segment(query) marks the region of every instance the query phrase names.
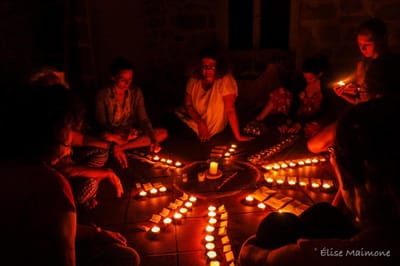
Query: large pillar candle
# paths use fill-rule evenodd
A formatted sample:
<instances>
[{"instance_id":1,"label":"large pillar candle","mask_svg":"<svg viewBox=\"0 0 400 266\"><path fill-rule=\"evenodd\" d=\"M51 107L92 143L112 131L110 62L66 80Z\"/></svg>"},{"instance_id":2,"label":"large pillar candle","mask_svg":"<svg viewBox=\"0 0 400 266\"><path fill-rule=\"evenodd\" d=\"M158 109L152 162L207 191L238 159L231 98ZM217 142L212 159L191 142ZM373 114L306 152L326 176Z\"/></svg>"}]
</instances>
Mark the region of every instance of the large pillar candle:
<instances>
[{"instance_id":1,"label":"large pillar candle","mask_svg":"<svg viewBox=\"0 0 400 266\"><path fill-rule=\"evenodd\" d=\"M217 175L218 171L218 163L216 162L210 162L209 173L211 175Z\"/></svg>"}]
</instances>

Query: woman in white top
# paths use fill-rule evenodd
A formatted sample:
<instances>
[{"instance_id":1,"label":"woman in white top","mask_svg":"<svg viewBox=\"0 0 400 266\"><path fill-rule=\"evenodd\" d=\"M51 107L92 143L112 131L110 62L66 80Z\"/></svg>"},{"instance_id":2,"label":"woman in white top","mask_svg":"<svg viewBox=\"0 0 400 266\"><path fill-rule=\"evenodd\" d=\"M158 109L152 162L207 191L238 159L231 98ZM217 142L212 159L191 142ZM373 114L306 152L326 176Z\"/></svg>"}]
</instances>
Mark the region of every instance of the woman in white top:
<instances>
[{"instance_id":1,"label":"woman in white top","mask_svg":"<svg viewBox=\"0 0 400 266\"><path fill-rule=\"evenodd\" d=\"M201 63L200 68L188 81L186 87L186 92L184 104L184 109L176 112L179 118L189 126L197 135L202 142L206 142L214 135L223 131L229 122L234 136L237 141L248 141L253 139L253 137L243 136L240 131L238 119L235 107L235 101L238 94L238 90L236 81L232 75L223 69L217 56L211 52L206 52L201 57Z\"/></svg>"}]
</instances>

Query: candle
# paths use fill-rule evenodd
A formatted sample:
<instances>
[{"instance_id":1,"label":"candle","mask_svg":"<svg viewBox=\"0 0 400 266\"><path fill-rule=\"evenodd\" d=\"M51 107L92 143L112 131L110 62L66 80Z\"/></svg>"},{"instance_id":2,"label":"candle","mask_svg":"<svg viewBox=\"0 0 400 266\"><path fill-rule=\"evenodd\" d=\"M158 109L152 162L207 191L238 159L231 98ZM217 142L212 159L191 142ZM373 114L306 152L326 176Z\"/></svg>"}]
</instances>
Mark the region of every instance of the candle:
<instances>
[{"instance_id":1,"label":"candle","mask_svg":"<svg viewBox=\"0 0 400 266\"><path fill-rule=\"evenodd\" d=\"M276 178L276 183L280 185L284 183L285 181L285 177L283 176L278 176L277 180Z\"/></svg>"},{"instance_id":2,"label":"candle","mask_svg":"<svg viewBox=\"0 0 400 266\"><path fill-rule=\"evenodd\" d=\"M159 191L155 188L153 188L150 190L150 194L155 194Z\"/></svg>"},{"instance_id":3,"label":"candle","mask_svg":"<svg viewBox=\"0 0 400 266\"><path fill-rule=\"evenodd\" d=\"M215 228L214 226L208 225L207 226L205 230L210 233L213 232L214 232Z\"/></svg>"},{"instance_id":4,"label":"candle","mask_svg":"<svg viewBox=\"0 0 400 266\"><path fill-rule=\"evenodd\" d=\"M207 253L207 257L211 259L212 259L216 258L217 254L215 251L208 251Z\"/></svg>"},{"instance_id":5,"label":"candle","mask_svg":"<svg viewBox=\"0 0 400 266\"><path fill-rule=\"evenodd\" d=\"M261 202L262 203L260 203L256 206L261 209L265 209L266 207L266 205L265 204Z\"/></svg>"},{"instance_id":6,"label":"candle","mask_svg":"<svg viewBox=\"0 0 400 266\"><path fill-rule=\"evenodd\" d=\"M275 169L276 170L280 169L280 165L276 163L273 165L274 170Z\"/></svg>"},{"instance_id":7,"label":"candle","mask_svg":"<svg viewBox=\"0 0 400 266\"><path fill-rule=\"evenodd\" d=\"M147 194L147 192L142 190L142 191L139 192L139 194L141 197L145 197Z\"/></svg>"},{"instance_id":8,"label":"candle","mask_svg":"<svg viewBox=\"0 0 400 266\"><path fill-rule=\"evenodd\" d=\"M187 208L191 208L193 204L191 201L186 201L188 202L185 202L184 206Z\"/></svg>"},{"instance_id":9,"label":"candle","mask_svg":"<svg viewBox=\"0 0 400 266\"><path fill-rule=\"evenodd\" d=\"M308 184L308 178L304 177L301 177L299 181L299 185L302 186L307 186Z\"/></svg>"},{"instance_id":10,"label":"candle","mask_svg":"<svg viewBox=\"0 0 400 266\"><path fill-rule=\"evenodd\" d=\"M220 262L216 260L212 260L212 262L211 260L209 265L212 266L220 266Z\"/></svg>"},{"instance_id":11,"label":"candle","mask_svg":"<svg viewBox=\"0 0 400 266\"><path fill-rule=\"evenodd\" d=\"M188 211L188 209L184 207L180 208L179 212L183 214L186 214Z\"/></svg>"},{"instance_id":12,"label":"candle","mask_svg":"<svg viewBox=\"0 0 400 266\"><path fill-rule=\"evenodd\" d=\"M161 158L161 162L166 163L167 160L165 158Z\"/></svg>"},{"instance_id":13,"label":"candle","mask_svg":"<svg viewBox=\"0 0 400 266\"><path fill-rule=\"evenodd\" d=\"M267 170L271 170L272 168L272 166L270 165L266 165L264 168Z\"/></svg>"},{"instance_id":14,"label":"candle","mask_svg":"<svg viewBox=\"0 0 400 266\"><path fill-rule=\"evenodd\" d=\"M297 181L297 177L295 176L288 176L287 179L288 184L291 185L295 185Z\"/></svg>"},{"instance_id":15,"label":"candle","mask_svg":"<svg viewBox=\"0 0 400 266\"><path fill-rule=\"evenodd\" d=\"M270 184L271 184L275 181L274 180L272 177L268 177L267 179L266 177L266 182Z\"/></svg>"},{"instance_id":16,"label":"candle","mask_svg":"<svg viewBox=\"0 0 400 266\"><path fill-rule=\"evenodd\" d=\"M216 212L212 211L211 210L208 214L209 217L215 217L216 216Z\"/></svg>"},{"instance_id":17,"label":"candle","mask_svg":"<svg viewBox=\"0 0 400 266\"><path fill-rule=\"evenodd\" d=\"M291 167L295 167L296 165L296 163L294 162L290 162L289 165Z\"/></svg>"},{"instance_id":18,"label":"candle","mask_svg":"<svg viewBox=\"0 0 400 266\"><path fill-rule=\"evenodd\" d=\"M180 220L182 218L182 214L178 212L176 212L173 217L175 220Z\"/></svg>"},{"instance_id":19,"label":"candle","mask_svg":"<svg viewBox=\"0 0 400 266\"><path fill-rule=\"evenodd\" d=\"M169 225L172 221L172 219L168 217L164 218L163 221L164 225Z\"/></svg>"},{"instance_id":20,"label":"candle","mask_svg":"<svg viewBox=\"0 0 400 266\"><path fill-rule=\"evenodd\" d=\"M311 181L311 186L314 188L319 188L321 184L321 180L317 178L312 178Z\"/></svg>"},{"instance_id":21,"label":"candle","mask_svg":"<svg viewBox=\"0 0 400 266\"><path fill-rule=\"evenodd\" d=\"M296 163L300 166L303 166L305 164L304 161L300 161L302 160L298 161L298 163Z\"/></svg>"},{"instance_id":22,"label":"candle","mask_svg":"<svg viewBox=\"0 0 400 266\"><path fill-rule=\"evenodd\" d=\"M218 163L216 162L210 162L209 173L211 175L217 175L218 171Z\"/></svg>"},{"instance_id":23,"label":"candle","mask_svg":"<svg viewBox=\"0 0 400 266\"><path fill-rule=\"evenodd\" d=\"M212 218L209 219L209 224L211 225L215 225L217 223L217 219L212 217Z\"/></svg>"},{"instance_id":24,"label":"candle","mask_svg":"<svg viewBox=\"0 0 400 266\"><path fill-rule=\"evenodd\" d=\"M305 162L307 164L311 164L312 161L310 159L306 159Z\"/></svg>"},{"instance_id":25,"label":"candle","mask_svg":"<svg viewBox=\"0 0 400 266\"><path fill-rule=\"evenodd\" d=\"M253 196L249 195L247 196L246 196L245 200L246 198L246 202L250 203L254 201L254 200Z\"/></svg>"},{"instance_id":26,"label":"candle","mask_svg":"<svg viewBox=\"0 0 400 266\"><path fill-rule=\"evenodd\" d=\"M197 198L195 196L191 196L189 199L189 201L193 203L197 201Z\"/></svg>"},{"instance_id":27,"label":"candle","mask_svg":"<svg viewBox=\"0 0 400 266\"><path fill-rule=\"evenodd\" d=\"M228 151L231 153L232 153L236 150L234 148L230 148Z\"/></svg>"},{"instance_id":28,"label":"candle","mask_svg":"<svg viewBox=\"0 0 400 266\"><path fill-rule=\"evenodd\" d=\"M167 190L168 189L164 186L163 186L159 188L159 192L166 192Z\"/></svg>"},{"instance_id":29,"label":"candle","mask_svg":"<svg viewBox=\"0 0 400 266\"><path fill-rule=\"evenodd\" d=\"M216 210L216 207L212 205L208 207L208 210L212 212Z\"/></svg>"},{"instance_id":30,"label":"candle","mask_svg":"<svg viewBox=\"0 0 400 266\"><path fill-rule=\"evenodd\" d=\"M343 86L346 84L344 81L340 81L336 83L338 84L336 85Z\"/></svg>"},{"instance_id":31,"label":"candle","mask_svg":"<svg viewBox=\"0 0 400 266\"><path fill-rule=\"evenodd\" d=\"M282 168L286 168L289 166L284 162L282 162L280 166Z\"/></svg>"},{"instance_id":32,"label":"candle","mask_svg":"<svg viewBox=\"0 0 400 266\"><path fill-rule=\"evenodd\" d=\"M168 164L172 164L173 161L171 159L167 159L166 162Z\"/></svg>"},{"instance_id":33,"label":"candle","mask_svg":"<svg viewBox=\"0 0 400 266\"><path fill-rule=\"evenodd\" d=\"M175 163L176 168L177 167L181 167L182 165L182 163L178 161L176 162Z\"/></svg>"},{"instance_id":34,"label":"candle","mask_svg":"<svg viewBox=\"0 0 400 266\"><path fill-rule=\"evenodd\" d=\"M331 180L323 180L322 188L323 187L325 189L331 189L329 188L333 187L333 181Z\"/></svg>"},{"instance_id":35,"label":"candle","mask_svg":"<svg viewBox=\"0 0 400 266\"><path fill-rule=\"evenodd\" d=\"M230 157L231 155L231 153L227 152L223 155L226 157Z\"/></svg>"},{"instance_id":36,"label":"candle","mask_svg":"<svg viewBox=\"0 0 400 266\"><path fill-rule=\"evenodd\" d=\"M156 155L153 157L153 161L159 161L160 159L161 158L157 155Z\"/></svg>"},{"instance_id":37,"label":"candle","mask_svg":"<svg viewBox=\"0 0 400 266\"><path fill-rule=\"evenodd\" d=\"M215 244L210 242L205 245L205 246L207 250L213 250L215 248Z\"/></svg>"},{"instance_id":38,"label":"candle","mask_svg":"<svg viewBox=\"0 0 400 266\"><path fill-rule=\"evenodd\" d=\"M154 226L151 228L151 232L155 234L158 234L160 231L160 227L156 226Z\"/></svg>"},{"instance_id":39,"label":"candle","mask_svg":"<svg viewBox=\"0 0 400 266\"><path fill-rule=\"evenodd\" d=\"M207 242L211 242L214 241L215 237L214 239L214 236L210 235L206 235L205 237L205 241Z\"/></svg>"},{"instance_id":40,"label":"candle","mask_svg":"<svg viewBox=\"0 0 400 266\"><path fill-rule=\"evenodd\" d=\"M236 149L237 147L237 145L235 144L231 144L231 148L232 148Z\"/></svg>"},{"instance_id":41,"label":"candle","mask_svg":"<svg viewBox=\"0 0 400 266\"><path fill-rule=\"evenodd\" d=\"M315 164L319 162L320 161L316 158L314 158L311 160L313 164Z\"/></svg>"}]
</instances>

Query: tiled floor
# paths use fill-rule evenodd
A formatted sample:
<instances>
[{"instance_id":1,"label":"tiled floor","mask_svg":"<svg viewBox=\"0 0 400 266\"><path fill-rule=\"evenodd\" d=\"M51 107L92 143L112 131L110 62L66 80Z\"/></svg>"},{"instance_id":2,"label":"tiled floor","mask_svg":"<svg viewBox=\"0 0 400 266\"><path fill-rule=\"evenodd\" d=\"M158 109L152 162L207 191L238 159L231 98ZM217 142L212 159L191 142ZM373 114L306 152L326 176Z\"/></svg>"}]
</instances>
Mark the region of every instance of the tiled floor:
<instances>
[{"instance_id":1,"label":"tiled floor","mask_svg":"<svg viewBox=\"0 0 400 266\"><path fill-rule=\"evenodd\" d=\"M204 240L206 227L208 222L208 206L212 204L216 206L224 205L228 216L227 221L226 238L231 246L234 257L236 260L241 245L246 238L255 233L258 224L270 209L265 210L243 204L244 198L259 187L266 185L263 175L265 171L260 167L247 161L249 156L277 143L278 139L274 134L267 134L247 143L238 143L236 154L230 160L243 166L239 174L224 184L220 190L216 190L215 184L220 185L226 178L225 174L220 180L207 180L202 183L198 183L196 174L191 174L188 167L184 168L177 172L168 168L157 168L146 160L140 160L134 156L130 156L129 169L124 170L119 168L117 164L111 164L124 183L125 193L121 199L115 199L115 193L106 181L101 186L99 193L99 206L85 218L104 227L120 231L127 237L130 246L134 247L141 255L142 266L158 265L169 266L187 265L193 266L208 265ZM184 139L172 136L162 145L163 149L160 156L180 161L186 165L198 161L206 161L210 156L210 152L213 147L220 145L229 145L234 143L229 133L220 136L209 143L203 144L194 139ZM172 202L181 197L185 191L189 195L196 195L198 199L194 206L182 220L181 224L173 224L161 229L160 233L154 237L143 230L143 225L150 226L152 216L157 215ZM333 198L334 192L328 193L306 188L284 186L278 187L272 187L287 196L291 197L307 204L323 201L329 201ZM292 145L271 158L272 162L285 159L302 158L309 155L305 149L304 140L300 138ZM138 198L136 184L160 182L168 188L167 192L152 197ZM222 249L222 237L215 233L215 242L218 259L222 265L235 265L235 261L226 262L226 255ZM330 165L326 163L321 169L313 170L304 174L312 177L316 175L322 175L331 176ZM188 179L187 183L182 182L182 173L188 173ZM229 165L224 165L225 169L229 169Z\"/></svg>"}]
</instances>

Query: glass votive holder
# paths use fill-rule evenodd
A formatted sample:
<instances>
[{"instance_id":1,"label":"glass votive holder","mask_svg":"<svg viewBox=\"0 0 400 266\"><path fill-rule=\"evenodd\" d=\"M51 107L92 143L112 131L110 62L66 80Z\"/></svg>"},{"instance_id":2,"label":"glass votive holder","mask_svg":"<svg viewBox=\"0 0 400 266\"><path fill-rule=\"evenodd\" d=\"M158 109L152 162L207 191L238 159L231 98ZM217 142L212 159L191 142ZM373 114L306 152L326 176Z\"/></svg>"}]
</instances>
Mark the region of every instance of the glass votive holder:
<instances>
[{"instance_id":1,"label":"glass votive holder","mask_svg":"<svg viewBox=\"0 0 400 266\"><path fill-rule=\"evenodd\" d=\"M217 219L213 217L209 219L208 224L211 225L215 225L217 223Z\"/></svg>"},{"instance_id":2,"label":"glass votive holder","mask_svg":"<svg viewBox=\"0 0 400 266\"><path fill-rule=\"evenodd\" d=\"M217 257L217 253L216 252L212 250L213 251L208 251L206 254L209 259L215 259Z\"/></svg>"},{"instance_id":3,"label":"glass votive holder","mask_svg":"<svg viewBox=\"0 0 400 266\"><path fill-rule=\"evenodd\" d=\"M215 227L210 225L207 225L205 230L207 231L205 232L211 233L215 231Z\"/></svg>"},{"instance_id":4,"label":"glass votive holder","mask_svg":"<svg viewBox=\"0 0 400 266\"><path fill-rule=\"evenodd\" d=\"M213 242L215 239L213 235L211 235L207 234L205 237L205 241L208 242Z\"/></svg>"},{"instance_id":5,"label":"glass votive holder","mask_svg":"<svg viewBox=\"0 0 400 266\"><path fill-rule=\"evenodd\" d=\"M207 243L206 242L205 248L208 250L214 250L215 248L215 244L211 242Z\"/></svg>"}]
</instances>

